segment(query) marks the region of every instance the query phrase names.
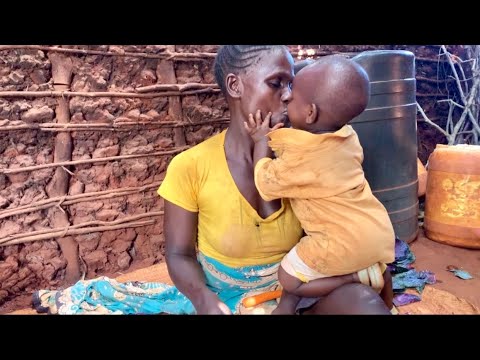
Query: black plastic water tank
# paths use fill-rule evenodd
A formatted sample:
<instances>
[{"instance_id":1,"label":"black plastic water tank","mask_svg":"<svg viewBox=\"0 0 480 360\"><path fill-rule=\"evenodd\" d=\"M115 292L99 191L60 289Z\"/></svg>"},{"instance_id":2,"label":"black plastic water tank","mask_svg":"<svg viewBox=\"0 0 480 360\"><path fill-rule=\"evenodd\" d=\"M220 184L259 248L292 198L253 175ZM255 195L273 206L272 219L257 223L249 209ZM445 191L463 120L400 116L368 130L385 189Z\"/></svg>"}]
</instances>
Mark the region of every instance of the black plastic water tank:
<instances>
[{"instance_id":1,"label":"black plastic water tank","mask_svg":"<svg viewBox=\"0 0 480 360\"><path fill-rule=\"evenodd\" d=\"M374 194L386 208L388 212L397 236L408 243L416 239L418 233L417 160L416 94L415 61L414 54L408 51L386 50L365 51L352 58L364 68L369 76L371 87L371 96L366 110L351 122L358 135L364 151L364 161L363 166L365 174Z\"/></svg>"}]
</instances>

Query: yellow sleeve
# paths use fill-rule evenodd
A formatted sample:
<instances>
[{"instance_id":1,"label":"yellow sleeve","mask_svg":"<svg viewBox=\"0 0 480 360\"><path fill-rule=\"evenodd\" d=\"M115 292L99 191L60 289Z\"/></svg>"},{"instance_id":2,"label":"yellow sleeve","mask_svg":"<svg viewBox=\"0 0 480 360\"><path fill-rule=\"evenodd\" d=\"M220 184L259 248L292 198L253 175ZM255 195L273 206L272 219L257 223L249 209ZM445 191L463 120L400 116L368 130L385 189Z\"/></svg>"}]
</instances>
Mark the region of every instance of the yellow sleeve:
<instances>
[{"instance_id":1,"label":"yellow sleeve","mask_svg":"<svg viewBox=\"0 0 480 360\"><path fill-rule=\"evenodd\" d=\"M182 153L175 156L171 161L167 169L166 175L162 183L157 191L158 194L166 200L190 212L198 212L198 181L195 161L185 153Z\"/></svg>"},{"instance_id":2,"label":"yellow sleeve","mask_svg":"<svg viewBox=\"0 0 480 360\"><path fill-rule=\"evenodd\" d=\"M288 196L289 183L284 181L283 180L280 174L283 163L283 161L278 158L274 160L270 158L262 158L257 163L254 170L254 180L257 189L262 198L266 201L270 201Z\"/></svg>"},{"instance_id":3,"label":"yellow sleeve","mask_svg":"<svg viewBox=\"0 0 480 360\"><path fill-rule=\"evenodd\" d=\"M266 195L265 190L269 187L265 185L265 178L269 176L267 173L269 173L269 168L268 164L272 162L272 159L268 158L261 158L257 163L254 169L254 181L257 189L262 198L266 201L270 201L276 199L270 197Z\"/></svg>"},{"instance_id":4,"label":"yellow sleeve","mask_svg":"<svg viewBox=\"0 0 480 360\"><path fill-rule=\"evenodd\" d=\"M305 167L305 162L300 162L292 158L279 157L274 159L267 158L263 158L258 161L255 167L254 174L255 185L261 196L265 201L269 201L281 198L304 198L306 193L312 193L311 189L313 185L320 186L320 179L318 174Z\"/></svg>"}]
</instances>

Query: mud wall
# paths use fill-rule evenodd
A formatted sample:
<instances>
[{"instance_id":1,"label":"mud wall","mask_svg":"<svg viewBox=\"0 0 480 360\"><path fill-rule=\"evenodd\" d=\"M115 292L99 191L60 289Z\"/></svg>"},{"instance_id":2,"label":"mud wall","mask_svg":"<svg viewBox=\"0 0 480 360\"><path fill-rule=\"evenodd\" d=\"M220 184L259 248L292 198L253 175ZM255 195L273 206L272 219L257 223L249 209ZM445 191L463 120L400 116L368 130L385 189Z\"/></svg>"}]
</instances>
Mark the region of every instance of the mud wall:
<instances>
[{"instance_id":1,"label":"mud wall","mask_svg":"<svg viewBox=\"0 0 480 360\"><path fill-rule=\"evenodd\" d=\"M179 57L177 53L198 51L215 52L216 47L148 46L95 46L86 48L108 54L83 54L76 52L56 52L45 49L7 49L0 51L0 92L0 157L0 244L0 302L22 292L65 285L68 270L66 257L56 240L70 236L78 247L72 251L86 277L128 269L134 262L139 266L147 266L163 259L162 210L163 204L156 192L169 161L174 154L207 138L225 126L228 115L226 107L217 90L198 88L182 89L175 85L188 83L209 84L214 82L212 69L213 57L192 59ZM67 91L85 93L89 96L35 96L26 92L56 91L52 67L51 53L57 53L73 62L73 73ZM54 163L56 138L65 133L71 142L68 165L43 168L38 166ZM68 174L68 185L65 191L50 202L56 170ZM67 125L59 129L59 101L63 99L67 100L69 117ZM141 90L153 84L165 84L167 89ZM67 224L58 226L58 213L66 214ZM91 232L96 227L101 227L102 231ZM5 242L20 243L6 246ZM170 60L171 53L178 57ZM119 56L130 52L132 56Z\"/></svg>"},{"instance_id":2,"label":"mud wall","mask_svg":"<svg viewBox=\"0 0 480 360\"><path fill-rule=\"evenodd\" d=\"M212 66L217 45L157 45L153 46L68 46L58 48L38 46L0 47L0 302L43 288L53 288L70 284L82 274L87 278L150 265L163 259L162 201L156 193L170 159L177 153L200 142L225 128L228 122L228 108L215 83ZM442 62L438 62L438 46L325 46L311 45L302 47L315 50L315 57L337 52L350 56L364 50L398 48L412 50L417 56L417 98L432 119L442 120L447 110L435 102L449 91ZM444 140L435 130L419 121L419 155L424 162L435 144ZM299 46L291 45L292 53L299 59Z\"/></svg>"}]
</instances>

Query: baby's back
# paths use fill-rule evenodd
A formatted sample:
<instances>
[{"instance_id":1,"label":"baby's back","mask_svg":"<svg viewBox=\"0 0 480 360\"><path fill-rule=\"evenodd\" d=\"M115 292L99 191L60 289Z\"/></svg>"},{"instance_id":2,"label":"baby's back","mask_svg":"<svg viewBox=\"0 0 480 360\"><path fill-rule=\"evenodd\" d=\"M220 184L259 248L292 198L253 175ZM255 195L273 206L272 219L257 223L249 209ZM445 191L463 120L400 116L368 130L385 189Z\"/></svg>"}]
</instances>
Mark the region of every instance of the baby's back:
<instances>
[{"instance_id":1,"label":"baby's back","mask_svg":"<svg viewBox=\"0 0 480 360\"><path fill-rule=\"evenodd\" d=\"M306 264L323 274L331 276L355 272L372 265L377 262L389 263L394 261L394 249L395 237L392 224L385 208L372 193L369 185L366 180L363 186L359 186L351 190L335 196L317 199L291 199L292 207L307 235L297 246L297 253Z\"/></svg>"}]
</instances>

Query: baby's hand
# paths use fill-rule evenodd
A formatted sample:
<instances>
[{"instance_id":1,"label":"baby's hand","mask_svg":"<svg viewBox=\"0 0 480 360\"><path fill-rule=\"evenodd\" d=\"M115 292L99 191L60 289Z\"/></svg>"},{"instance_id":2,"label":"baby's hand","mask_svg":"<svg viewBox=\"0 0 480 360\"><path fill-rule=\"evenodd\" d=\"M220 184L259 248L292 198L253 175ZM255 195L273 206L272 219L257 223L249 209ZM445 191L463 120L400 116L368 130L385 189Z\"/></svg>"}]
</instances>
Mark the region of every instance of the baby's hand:
<instances>
[{"instance_id":1,"label":"baby's hand","mask_svg":"<svg viewBox=\"0 0 480 360\"><path fill-rule=\"evenodd\" d=\"M272 114L270 111L262 122L262 118L261 111L257 110L255 114L255 120L253 114L249 114L249 121L244 123L245 128L247 132L252 138L254 142L258 142L266 139L266 135L270 132L277 129L283 127L283 123L276 124L273 128L270 128L270 121Z\"/></svg>"}]
</instances>

